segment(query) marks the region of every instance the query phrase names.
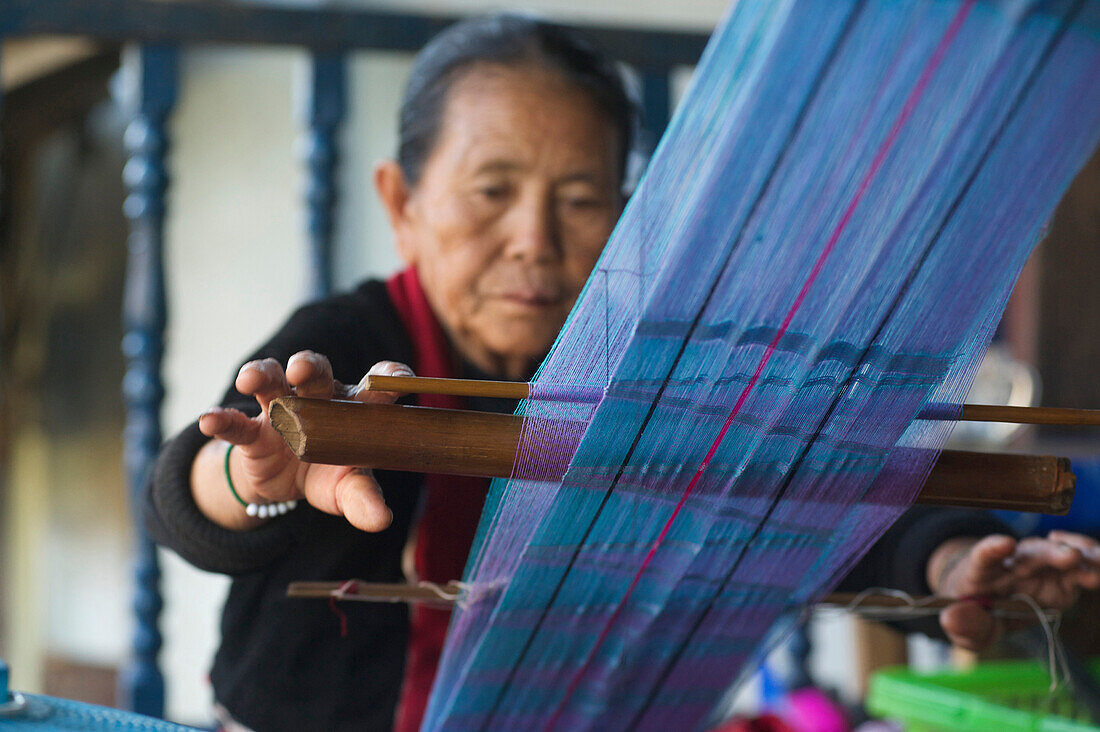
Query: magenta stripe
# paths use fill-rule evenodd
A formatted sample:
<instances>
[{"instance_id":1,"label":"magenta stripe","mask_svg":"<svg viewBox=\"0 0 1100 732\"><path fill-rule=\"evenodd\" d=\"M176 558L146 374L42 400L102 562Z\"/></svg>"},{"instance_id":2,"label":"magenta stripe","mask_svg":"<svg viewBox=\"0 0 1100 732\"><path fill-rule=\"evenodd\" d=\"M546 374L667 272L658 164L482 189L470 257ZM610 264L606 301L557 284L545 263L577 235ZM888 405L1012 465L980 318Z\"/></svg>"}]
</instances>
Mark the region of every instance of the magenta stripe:
<instances>
[{"instance_id":1,"label":"magenta stripe","mask_svg":"<svg viewBox=\"0 0 1100 732\"><path fill-rule=\"evenodd\" d=\"M673 523L713 458L737 415L744 404L793 319L867 190L873 177L877 174L901 129L911 115L934 73L960 29L976 0L967 0L962 4L922 72L882 145L880 147L841 219L836 226L775 335L769 344L752 377L746 385L699 467L634 577L632 581L578 672L574 675L562 699L543 730L548 730L555 726L594 658L671 528Z\"/></svg>"}]
</instances>

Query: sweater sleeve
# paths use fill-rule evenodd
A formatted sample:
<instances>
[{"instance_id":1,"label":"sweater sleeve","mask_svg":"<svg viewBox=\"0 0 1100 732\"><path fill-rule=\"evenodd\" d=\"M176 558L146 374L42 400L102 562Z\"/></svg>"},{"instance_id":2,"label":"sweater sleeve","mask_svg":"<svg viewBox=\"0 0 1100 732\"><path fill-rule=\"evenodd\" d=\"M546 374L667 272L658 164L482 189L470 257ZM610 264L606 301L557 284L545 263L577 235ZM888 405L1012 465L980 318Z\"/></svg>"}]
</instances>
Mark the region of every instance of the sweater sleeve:
<instances>
[{"instance_id":1,"label":"sweater sleeve","mask_svg":"<svg viewBox=\"0 0 1100 732\"><path fill-rule=\"evenodd\" d=\"M287 515L287 521L270 521L251 531L234 531L223 528L205 517L194 502L190 488L191 465L197 453L208 438L201 433L196 421L164 446L158 458L150 488L146 491L143 509L145 525L156 542L173 549L183 558L202 570L238 575L259 569L286 550L291 538L290 525L293 518Z\"/></svg>"},{"instance_id":2,"label":"sweater sleeve","mask_svg":"<svg viewBox=\"0 0 1100 732\"><path fill-rule=\"evenodd\" d=\"M248 531L231 531L205 518L195 503L190 488L191 465L207 439L199 430L196 421L163 445L142 501L143 520L152 537L200 569L234 575L260 570L283 557L292 547L310 509L294 511ZM336 380L354 384L378 359L410 360L411 348L381 282L367 282L354 292L300 308L267 343L244 361L270 357L284 364L293 353L308 349L329 356ZM253 416L260 411L254 399L242 396L231 384L220 404L237 408Z\"/></svg>"}]
</instances>

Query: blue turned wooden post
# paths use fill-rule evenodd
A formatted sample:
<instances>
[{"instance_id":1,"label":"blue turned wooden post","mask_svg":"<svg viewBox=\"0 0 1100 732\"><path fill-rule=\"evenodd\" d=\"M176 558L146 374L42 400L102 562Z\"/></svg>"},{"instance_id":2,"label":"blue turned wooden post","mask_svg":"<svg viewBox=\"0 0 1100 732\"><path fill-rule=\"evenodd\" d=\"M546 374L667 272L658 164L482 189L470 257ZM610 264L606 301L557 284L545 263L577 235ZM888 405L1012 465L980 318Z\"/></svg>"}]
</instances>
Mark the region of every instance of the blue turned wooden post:
<instances>
[{"instance_id":1,"label":"blue turned wooden post","mask_svg":"<svg viewBox=\"0 0 1100 732\"><path fill-rule=\"evenodd\" d=\"M671 68L657 70L651 69L644 71L642 75L642 108L644 131L643 143L649 149L645 152L652 152L663 134L671 117Z\"/></svg>"},{"instance_id":2,"label":"blue turned wooden post","mask_svg":"<svg viewBox=\"0 0 1100 732\"><path fill-rule=\"evenodd\" d=\"M793 632L787 643L787 649L791 664L789 676L787 683L789 689L798 689L811 686L813 682L811 676L809 659L812 648L807 624L800 624Z\"/></svg>"},{"instance_id":3,"label":"blue turned wooden post","mask_svg":"<svg viewBox=\"0 0 1100 732\"><path fill-rule=\"evenodd\" d=\"M311 298L323 297L332 291L332 256L333 222L337 193L336 176L338 157L337 134L346 112L346 56L341 53L313 52L307 88L306 113L308 128L306 135L305 156L307 167L306 199L307 205L307 229L310 247L309 259L310 273L309 294Z\"/></svg>"},{"instance_id":4,"label":"blue turned wooden post","mask_svg":"<svg viewBox=\"0 0 1100 732\"><path fill-rule=\"evenodd\" d=\"M119 678L119 704L125 708L148 715L163 716L164 706L164 682L156 660L163 641L156 623L163 604L159 589L160 569L154 545L145 532L140 517L141 494L150 474L161 442L160 409L164 394L161 372L166 314L166 299L163 260L163 233L167 180L165 156L168 145L164 122L176 99L177 53L174 47L145 46L138 49L138 72L134 116L123 137L130 156L124 170L124 179L129 192L123 207L131 228L128 244L129 255L123 314L124 326L123 350L129 364L122 384L127 413L124 441L126 470L136 530L133 607L136 624L132 644L132 657Z\"/></svg>"},{"instance_id":5,"label":"blue turned wooden post","mask_svg":"<svg viewBox=\"0 0 1100 732\"><path fill-rule=\"evenodd\" d=\"M3 119L3 86L0 84L0 119ZM3 332L4 322L2 308L0 308L0 332ZM9 214L0 206L0 223L1 225L4 217ZM0 338L0 364L6 356L2 349L3 343ZM4 16L0 15L0 32L4 29L6 24ZM4 394L0 391L0 406L3 406L6 399ZM4 130L2 124L0 124L0 141L3 141ZM0 187L4 184L3 170L0 170ZM4 35L0 33L0 49L3 48ZM0 205L2 204L5 191L0 190ZM2 287L0 287L0 302L2 302L3 292ZM0 72L2 72L2 67L0 67Z\"/></svg>"}]
</instances>

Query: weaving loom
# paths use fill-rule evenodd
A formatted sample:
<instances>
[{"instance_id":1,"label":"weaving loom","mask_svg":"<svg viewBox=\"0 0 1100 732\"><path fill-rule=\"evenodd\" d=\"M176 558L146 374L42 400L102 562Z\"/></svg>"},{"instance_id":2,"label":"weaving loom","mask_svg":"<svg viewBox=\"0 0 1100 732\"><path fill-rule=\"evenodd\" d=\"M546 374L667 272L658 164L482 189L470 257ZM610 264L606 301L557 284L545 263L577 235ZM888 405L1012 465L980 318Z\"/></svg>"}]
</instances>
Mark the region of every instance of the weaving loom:
<instances>
[{"instance_id":1,"label":"weaving loom","mask_svg":"<svg viewBox=\"0 0 1100 732\"><path fill-rule=\"evenodd\" d=\"M914 499L945 441L1013 284L1054 206L1100 136L1100 1L740 0L714 33L689 91L523 406L524 434L510 480L496 480L485 507L424 725L426 729L684 729L704 727L730 686L793 624L796 610L827 593ZM548 452L568 466L560 477L539 474Z\"/></svg>"}]
</instances>

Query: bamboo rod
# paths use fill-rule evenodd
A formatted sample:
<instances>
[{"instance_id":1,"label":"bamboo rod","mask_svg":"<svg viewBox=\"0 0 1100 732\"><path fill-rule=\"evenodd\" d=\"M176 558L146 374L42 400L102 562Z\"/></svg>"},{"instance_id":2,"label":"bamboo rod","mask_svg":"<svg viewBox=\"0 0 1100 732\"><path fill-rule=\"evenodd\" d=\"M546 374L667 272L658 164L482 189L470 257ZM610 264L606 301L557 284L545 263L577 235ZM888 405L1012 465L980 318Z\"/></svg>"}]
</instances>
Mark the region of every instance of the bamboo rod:
<instances>
[{"instance_id":1,"label":"bamboo rod","mask_svg":"<svg viewBox=\"0 0 1100 732\"><path fill-rule=\"evenodd\" d=\"M308 462L339 465L351 465L388 470L496 477L510 477L520 438L522 419L513 415L393 405L283 397L273 401L269 412L272 423L298 457Z\"/></svg>"},{"instance_id":2,"label":"bamboo rod","mask_svg":"<svg viewBox=\"0 0 1100 732\"><path fill-rule=\"evenodd\" d=\"M943 450L917 500L921 504L988 509L1009 510L1064 515L1069 512L1075 490L1075 478L1068 458L1059 457Z\"/></svg>"},{"instance_id":3,"label":"bamboo rod","mask_svg":"<svg viewBox=\"0 0 1100 732\"><path fill-rule=\"evenodd\" d=\"M1092 409L1041 407L1028 407L995 405L967 404L962 407L960 420L965 421L998 422L1044 425L1081 426L1100 426L1100 410Z\"/></svg>"},{"instance_id":4,"label":"bamboo rod","mask_svg":"<svg viewBox=\"0 0 1100 732\"><path fill-rule=\"evenodd\" d=\"M518 400L527 398L531 387L527 382L521 382L402 376L367 375L363 381L367 391L384 391L400 393L502 398Z\"/></svg>"},{"instance_id":5,"label":"bamboo rod","mask_svg":"<svg viewBox=\"0 0 1100 732\"><path fill-rule=\"evenodd\" d=\"M529 398L530 384L523 382L489 381L401 376L367 376L365 384L367 390L417 394L435 394L474 397L493 397L519 400ZM956 420L971 421L1076 426L1100 426L1100 409L1091 409L965 404ZM942 412L932 411L920 417L926 419L943 419Z\"/></svg>"},{"instance_id":6,"label":"bamboo rod","mask_svg":"<svg viewBox=\"0 0 1100 732\"><path fill-rule=\"evenodd\" d=\"M538 445L523 445L531 459L524 461L523 474L512 475L522 436L540 434L540 429L523 430L523 419L515 415L284 397L272 401L270 419L298 457L308 462L357 466L388 470L544 480L560 480L575 449L578 430L558 430L558 434L573 435L551 449ZM943 451L917 499L918 503L1063 514L1068 511L1076 484L1067 459L1056 457Z\"/></svg>"},{"instance_id":7,"label":"bamboo rod","mask_svg":"<svg viewBox=\"0 0 1100 732\"><path fill-rule=\"evenodd\" d=\"M411 584L407 583L370 583L354 580L346 582L302 581L289 583L286 597L298 599L325 599L330 598L379 602L425 603L434 605L449 606L455 604L463 591L463 585L457 581L441 585L430 583ZM907 610L913 608L930 611L943 609L960 600L941 596L909 598L899 595L876 592L861 593L833 593L825 596L817 603L855 611ZM1001 612L1034 616L1034 607L1022 600L1013 598L988 599L988 607Z\"/></svg>"}]
</instances>

